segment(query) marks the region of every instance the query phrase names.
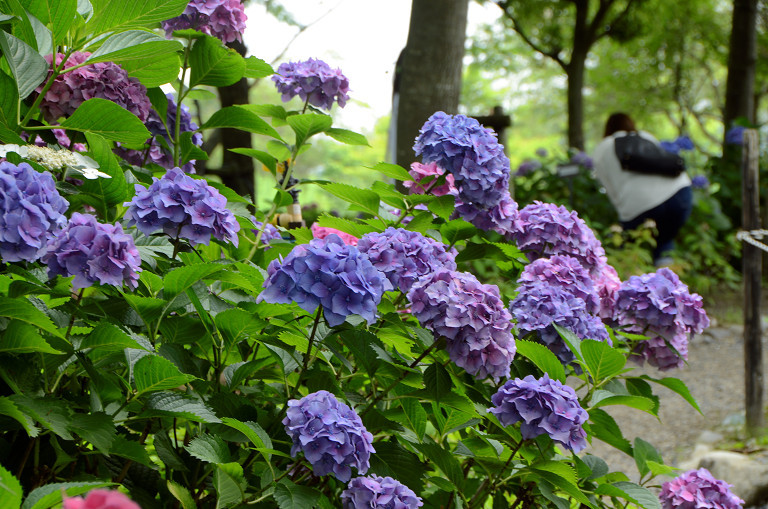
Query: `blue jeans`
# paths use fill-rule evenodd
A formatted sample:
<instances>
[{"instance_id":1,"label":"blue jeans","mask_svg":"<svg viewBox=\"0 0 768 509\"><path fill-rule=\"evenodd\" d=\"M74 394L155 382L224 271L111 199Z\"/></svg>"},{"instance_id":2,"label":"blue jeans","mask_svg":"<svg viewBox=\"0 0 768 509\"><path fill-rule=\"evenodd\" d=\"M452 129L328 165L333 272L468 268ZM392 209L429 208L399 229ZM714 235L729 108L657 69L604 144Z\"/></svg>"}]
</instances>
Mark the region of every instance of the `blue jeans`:
<instances>
[{"instance_id":1,"label":"blue jeans","mask_svg":"<svg viewBox=\"0 0 768 509\"><path fill-rule=\"evenodd\" d=\"M656 261L674 248L674 239L691 214L692 206L692 188L688 186L681 189L666 201L629 221L620 223L625 230L635 229L648 219L654 219L658 232L657 239L657 245L653 252L653 259Z\"/></svg>"}]
</instances>

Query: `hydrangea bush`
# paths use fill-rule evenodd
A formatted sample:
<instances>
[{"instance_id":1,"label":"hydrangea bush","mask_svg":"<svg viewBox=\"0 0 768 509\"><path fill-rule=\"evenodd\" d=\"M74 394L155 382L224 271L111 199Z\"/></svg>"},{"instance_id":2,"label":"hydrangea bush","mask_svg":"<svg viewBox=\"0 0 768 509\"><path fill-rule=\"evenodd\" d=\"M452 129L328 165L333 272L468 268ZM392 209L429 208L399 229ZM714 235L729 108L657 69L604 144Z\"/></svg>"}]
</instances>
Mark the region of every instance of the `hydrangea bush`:
<instances>
[{"instance_id":1,"label":"hydrangea bush","mask_svg":"<svg viewBox=\"0 0 768 509\"><path fill-rule=\"evenodd\" d=\"M659 478L672 472L648 442L626 440L604 407L620 403L657 415L652 383L662 384L696 406L685 385L673 378L640 377L625 369L629 357L641 357L666 368L679 364L685 349L668 347L708 325L701 300L667 270L622 282L586 222L567 209L543 202L520 208L509 192L510 164L494 133L470 118L438 112L424 123L410 171L382 163L374 169L402 179L403 188L384 181L365 191L337 182L312 182L349 202L359 217L348 219L323 215L313 227L274 228L287 194L305 182L290 175L315 137L327 135L347 143L367 144L364 136L336 127L325 110L348 101L349 84L341 71L314 59L273 68L256 57L244 58L224 45L239 38L245 19L240 1L74 2L58 2L53 17L46 2L24 1L24 12L2 12L5 43L28 51L3 52L1 80L8 100L0 101L0 256L0 499L4 507L86 509L261 507L271 509L348 508L639 507L661 509ZM198 147L201 136L221 125L261 134L259 149L244 150L275 173L276 201L264 210L216 181L193 175L196 162L208 156ZM270 76L276 82L271 104L225 107L193 124L186 108L197 91ZM614 471L585 448L599 439L635 458L641 477ZM476 273L478 258L496 266L495 279ZM305 102L299 111L288 111L279 102L297 95ZM47 40L62 58L37 55ZM686 499L691 489L670 487L673 499Z\"/></svg>"}]
</instances>

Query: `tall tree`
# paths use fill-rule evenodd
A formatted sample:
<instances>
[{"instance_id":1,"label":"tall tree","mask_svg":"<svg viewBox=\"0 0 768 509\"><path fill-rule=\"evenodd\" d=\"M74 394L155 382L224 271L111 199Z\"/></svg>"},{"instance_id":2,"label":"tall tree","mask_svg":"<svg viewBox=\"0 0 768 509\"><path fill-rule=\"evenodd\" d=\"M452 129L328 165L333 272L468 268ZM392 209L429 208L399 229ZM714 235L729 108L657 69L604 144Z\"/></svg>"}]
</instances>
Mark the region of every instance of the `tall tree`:
<instances>
[{"instance_id":1,"label":"tall tree","mask_svg":"<svg viewBox=\"0 0 768 509\"><path fill-rule=\"evenodd\" d=\"M639 31L639 27L633 25L631 18L633 13L645 0L497 0L496 4L502 9L506 23L534 50L556 62L567 75L568 146L584 149L584 103L583 94L587 58L593 46L602 38L609 37L624 40L634 37Z\"/></svg>"},{"instance_id":2,"label":"tall tree","mask_svg":"<svg viewBox=\"0 0 768 509\"><path fill-rule=\"evenodd\" d=\"M452 114L457 112L461 89L462 63L467 24L468 0L413 0L407 42L402 54L398 84L399 103L396 122L396 159L398 164L407 167L414 161L413 142L426 119L438 110Z\"/></svg>"},{"instance_id":3,"label":"tall tree","mask_svg":"<svg viewBox=\"0 0 768 509\"><path fill-rule=\"evenodd\" d=\"M726 86L724 118L724 124L726 132L736 118L744 117L751 123L755 121L754 112L754 101L755 79L757 56L757 10L758 0L734 0L733 7L732 28L729 47L728 68L728 76Z\"/></svg>"}]
</instances>

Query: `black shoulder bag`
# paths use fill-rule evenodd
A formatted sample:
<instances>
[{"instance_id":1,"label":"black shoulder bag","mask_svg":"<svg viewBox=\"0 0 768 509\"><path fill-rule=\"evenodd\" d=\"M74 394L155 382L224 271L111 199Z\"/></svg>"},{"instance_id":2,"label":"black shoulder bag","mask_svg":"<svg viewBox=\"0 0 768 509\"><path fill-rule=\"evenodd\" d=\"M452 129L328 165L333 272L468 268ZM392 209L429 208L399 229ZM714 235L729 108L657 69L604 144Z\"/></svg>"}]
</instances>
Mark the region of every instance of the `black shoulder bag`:
<instances>
[{"instance_id":1,"label":"black shoulder bag","mask_svg":"<svg viewBox=\"0 0 768 509\"><path fill-rule=\"evenodd\" d=\"M651 141L642 137L636 133L630 133L625 136L614 138L615 152L623 170L644 174L676 177L685 171L685 163L682 157L667 151Z\"/></svg>"}]
</instances>

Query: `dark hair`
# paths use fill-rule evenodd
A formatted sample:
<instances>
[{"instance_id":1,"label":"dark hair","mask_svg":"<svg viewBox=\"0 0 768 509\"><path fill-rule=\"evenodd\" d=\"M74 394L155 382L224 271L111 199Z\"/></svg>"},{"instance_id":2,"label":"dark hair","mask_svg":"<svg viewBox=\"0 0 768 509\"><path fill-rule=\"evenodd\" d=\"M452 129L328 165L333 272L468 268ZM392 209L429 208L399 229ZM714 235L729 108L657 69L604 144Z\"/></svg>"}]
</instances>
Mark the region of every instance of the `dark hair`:
<instances>
[{"instance_id":1,"label":"dark hair","mask_svg":"<svg viewBox=\"0 0 768 509\"><path fill-rule=\"evenodd\" d=\"M630 116L625 113L618 112L610 115L606 122L604 133L604 136L607 137L619 131L625 131L630 132L637 131L634 122Z\"/></svg>"}]
</instances>

